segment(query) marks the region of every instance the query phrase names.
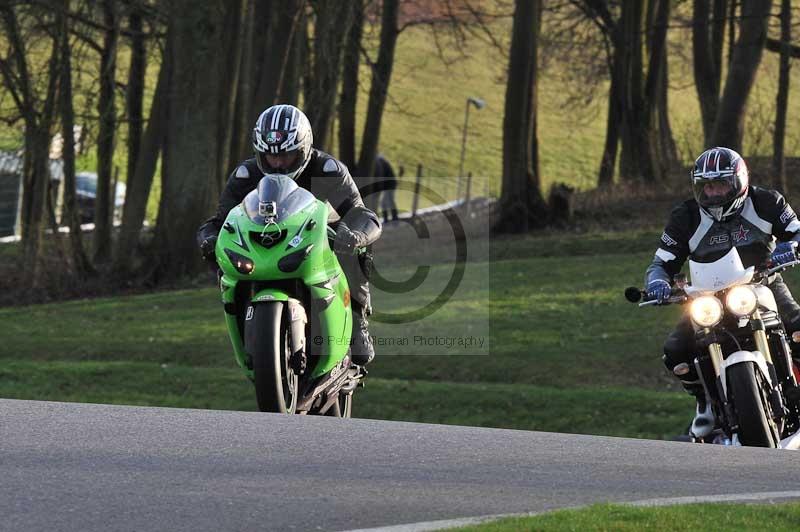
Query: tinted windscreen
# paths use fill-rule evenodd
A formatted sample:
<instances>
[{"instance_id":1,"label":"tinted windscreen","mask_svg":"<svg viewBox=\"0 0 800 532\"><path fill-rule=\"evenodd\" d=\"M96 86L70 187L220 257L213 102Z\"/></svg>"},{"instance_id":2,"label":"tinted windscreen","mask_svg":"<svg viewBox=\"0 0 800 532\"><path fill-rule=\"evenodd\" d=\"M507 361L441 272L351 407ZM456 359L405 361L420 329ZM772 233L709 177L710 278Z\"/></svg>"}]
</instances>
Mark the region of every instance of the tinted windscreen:
<instances>
[{"instance_id":1,"label":"tinted windscreen","mask_svg":"<svg viewBox=\"0 0 800 532\"><path fill-rule=\"evenodd\" d=\"M306 208L315 202L315 198L311 193L297 185L295 181L288 177L267 175L261 179L256 190L249 193L244 200L244 204L247 215L256 224L266 224L266 217L262 214L264 209L259 210L259 204L274 202L276 209L275 221L279 222L292 215Z\"/></svg>"}]
</instances>

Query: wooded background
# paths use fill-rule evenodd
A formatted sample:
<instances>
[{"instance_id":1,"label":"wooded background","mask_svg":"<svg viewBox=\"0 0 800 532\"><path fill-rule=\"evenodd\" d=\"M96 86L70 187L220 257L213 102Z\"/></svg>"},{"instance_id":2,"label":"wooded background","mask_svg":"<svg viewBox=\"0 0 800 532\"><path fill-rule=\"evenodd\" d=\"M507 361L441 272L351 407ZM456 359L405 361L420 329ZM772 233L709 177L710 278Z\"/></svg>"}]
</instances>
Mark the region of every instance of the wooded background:
<instances>
[{"instance_id":1,"label":"wooded background","mask_svg":"<svg viewBox=\"0 0 800 532\"><path fill-rule=\"evenodd\" d=\"M0 4L0 123L18 133L23 160L22 239L25 288L37 289L48 272L43 266L46 232L57 224L49 182L48 160L54 138L60 135L64 174L63 224L71 227L67 237L49 237L60 250L63 271L76 280L99 276L117 282L136 278L157 285L195 272L201 267L194 237L198 224L212 212L231 167L251 154L250 137L255 117L270 104L284 102L302 106L314 126L315 145L345 161L361 187L369 184L385 121L399 36L411 27L426 27L439 48L442 76L447 76L448 53L475 39L506 64L504 107L482 111L502 115L502 127L492 134L503 139L497 232L524 232L549 225L557 214L542 188L538 126L538 87L542 76L557 76L563 81L564 112L579 115L581 104L604 99L607 110L602 155L596 162L596 187L609 188L621 183L664 184L683 172L696 153L682 153L673 131L668 97L672 86L694 84L699 104L693 143L700 146L726 145L748 155L745 131L753 111L747 105L765 53L777 55L780 63L769 127L772 134L772 185L788 191L785 159L791 61L800 51L791 39L794 26L790 0L641 0L619 1L579 0L211 0L200 2L185 0L6 0ZM89 240L81 233L75 202L76 150L95 150L98 182L95 228ZM127 153L127 164L118 177L128 185L120 227L113 228L114 156L119 150ZM161 183L157 214L152 231L142 230L155 179ZM692 36L686 47L667 53L677 33ZM675 57L694 77L670 77ZM419 128L435 129L437 121L419 117ZM156 80L152 92L147 91L148 80Z\"/></svg>"}]
</instances>

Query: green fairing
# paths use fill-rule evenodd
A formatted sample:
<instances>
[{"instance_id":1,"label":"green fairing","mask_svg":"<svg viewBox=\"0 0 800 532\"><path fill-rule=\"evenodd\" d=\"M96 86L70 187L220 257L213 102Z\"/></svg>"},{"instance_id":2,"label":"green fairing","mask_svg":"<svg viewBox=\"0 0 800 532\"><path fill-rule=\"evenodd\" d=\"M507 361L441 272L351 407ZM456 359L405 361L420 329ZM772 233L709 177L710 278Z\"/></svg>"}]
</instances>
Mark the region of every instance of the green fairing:
<instances>
[{"instance_id":1,"label":"green fairing","mask_svg":"<svg viewBox=\"0 0 800 532\"><path fill-rule=\"evenodd\" d=\"M352 319L347 280L328 242L327 227L328 204L315 200L302 209L289 214L282 220L268 224L269 235L286 229L286 236L277 244L268 248L257 242L266 225L253 222L245 211L244 202L230 211L226 219L225 226L220 232L216 247L216 257L223 274L220 280L222 303L234 304L237 284L244 281L276 281L299 278L308 288L313 300L325 309L312 317L312 309L306 308L309 324L317 319L320 332L316 338L308 338L307 346L312 349L319 348L320 358L314 366L309 358L313 378L331 371L348 353L352 329ZM237 363L251 379L254 373L247 368L247 356L236 315L226 312L225 319ZM251 296L252 305L263 301L286 301L291 298L296 299L299 294L291 294L278 287L263 287ZM286 256L304 249L309 245L313 246L294 272L282 272L277 265ZM249 274L239 272L226 253L226 249L253 261L254 267ZM326 307L322 300L332 295L333 299ZM309 220L313 220L313 228L308 228Z\"/></svg>"}]
</instances>

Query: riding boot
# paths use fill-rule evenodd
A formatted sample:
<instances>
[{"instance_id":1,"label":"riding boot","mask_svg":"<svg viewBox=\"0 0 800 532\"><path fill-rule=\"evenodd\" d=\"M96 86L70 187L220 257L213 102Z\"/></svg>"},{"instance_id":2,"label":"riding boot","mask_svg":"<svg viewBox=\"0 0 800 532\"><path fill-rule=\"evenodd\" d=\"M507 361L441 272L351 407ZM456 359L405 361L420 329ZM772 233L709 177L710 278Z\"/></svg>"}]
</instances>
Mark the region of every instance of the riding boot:
<instances>
[{"instance_id":1,"label":"riding boot","mask_svg":"<svg viewBox=\"0 0 800 532\"><path fill-rule=\"evenodd\" d=\"M351 346L351 359L353 363L360 366L364 366L373 360L375 353L372 341L368 330L367 311L364 306L355 301L352 301L353 328Z\"/></svg>"},{"instance_id":2,"label":"riding boot","mask_svg":"<svg viewBox=\"0 0 800 532\"><path fill-rule=\"evenodd\" d=\"M693 381L680 381L686 391L696 399L696 412L689 429L690 435L696 438L705 438L714 430L715 418L710 401L702 384L699 380Z\"/></svg>"}]
</instances>

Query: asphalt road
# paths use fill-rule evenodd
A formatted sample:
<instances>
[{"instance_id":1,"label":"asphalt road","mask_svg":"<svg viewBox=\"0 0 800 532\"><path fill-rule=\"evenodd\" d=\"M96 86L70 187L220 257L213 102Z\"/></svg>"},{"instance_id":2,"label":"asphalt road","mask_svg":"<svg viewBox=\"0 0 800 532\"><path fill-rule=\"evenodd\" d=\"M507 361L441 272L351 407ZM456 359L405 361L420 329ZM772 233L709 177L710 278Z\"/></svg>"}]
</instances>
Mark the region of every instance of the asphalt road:
<instances>
[{"instance_id":1,"label":"asphalt road","mask_svg":"<svg viewBox=\"0 0 800 532\"><path fill-rule=\"evenodd\" d=\"M656 498L800 490L797 452L694 445L683 443L363 420L349 420L250 413L0 400L0 531L134 531L345 530L469 516L536 511L607 501L630 501Z\"/></svg>"}]
</instances>

